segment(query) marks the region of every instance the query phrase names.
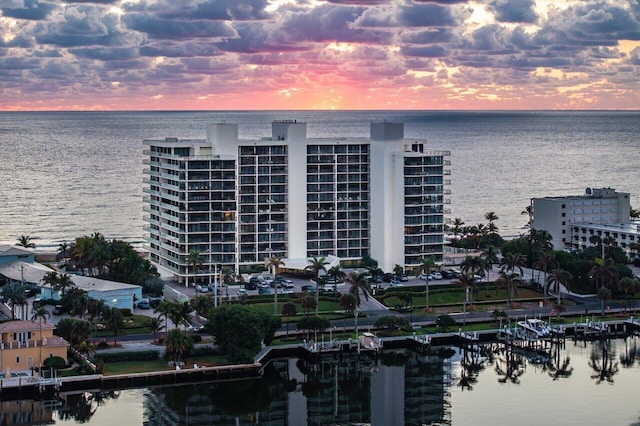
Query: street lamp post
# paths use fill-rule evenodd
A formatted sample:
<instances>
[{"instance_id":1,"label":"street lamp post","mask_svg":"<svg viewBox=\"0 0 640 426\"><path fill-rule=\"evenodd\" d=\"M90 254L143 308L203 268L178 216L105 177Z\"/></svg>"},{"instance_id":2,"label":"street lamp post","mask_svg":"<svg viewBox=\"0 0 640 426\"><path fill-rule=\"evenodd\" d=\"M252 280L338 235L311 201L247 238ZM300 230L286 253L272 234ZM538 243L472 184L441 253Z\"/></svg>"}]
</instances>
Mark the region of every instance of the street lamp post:
<instances>
[{"instance_id":1,"label":"street lamp post","mask_svg":"<svg viewBox=\"0 0 640 426\"><path fill-rule=\"evenodd\" d=\"M214 307L217 308L218 306L218 283L217 279L218 269L218 265L214 263Z\"/></svg>"},{"instance_id":2,"label":"street lamp post","mask_svg":"<svg viewBox=\"0 0 640 426\"><path fill-rule=\"evenodd\" d=\"M469 288L467 287L465 290L465 294L463 302L463 325L467 326L466 325L466 306L468 299L469 292Z\"/></svg>"}]
</instances>

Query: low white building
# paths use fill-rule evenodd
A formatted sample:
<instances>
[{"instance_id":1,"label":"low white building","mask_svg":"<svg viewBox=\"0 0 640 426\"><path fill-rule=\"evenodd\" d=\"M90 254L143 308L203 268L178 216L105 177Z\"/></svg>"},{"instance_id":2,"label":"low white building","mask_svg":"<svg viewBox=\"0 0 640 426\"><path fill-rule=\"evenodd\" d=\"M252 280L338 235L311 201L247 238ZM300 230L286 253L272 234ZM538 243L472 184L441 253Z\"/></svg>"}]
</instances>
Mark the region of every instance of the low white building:
<instances>
[{"instance_id":1,"label":"low white building","mask_svg":"<svg viewBox=\"0 0 640 426\"><path fill-rule=\"evenodd\" d=\"M61 296L59 291L52 292L50 286L43 286L42 280L46 274L55 270L33 260L33 255L28 250L6 246L0 246L0 275L4 276L9 282L21 282L25 284L32 284L41 288L41 298L59 300ZM70 274L71 280L74 286L87 292L89 297L103 300L108 307L124 308L134 310L134 301L142 298L142 290L141 286Z\"/></svg>"},{"instance_id":2,"label":"low white building","mask_svg":"<svg viewBox=\"0 0 640 426\"><path fill-rule=\"evenodd\" d=\"M133 311L134 307L134 302L142 298L142 287L137 285L130 284L111 281L86 276L70 275L72 281L75 287L86 292L90 298L104 301L106 306L122 309L129 309ZM44 286L41 291L41 298L59 300L61 297L59 290L52 293L50 287Z\"/></svg>"},{"instance_id":3,"label":"low white building","mask_svg":"<svg viewBox=\"0 0 640 426\"><path fill-rule=\"evenodd\" d=\"M531 199L532 221L532 228L540 230L545 230L551 234L554 249L559 250L572 248L575 241L572 236L572 230L575 224L628 224L630 220L630 193L616 192L613 188L587 188L584 195L536 198ZM586 244L590 245L587 238Z\"/></svg>"},{"instance_id":4,"label":"low white building","mask_svg":"<svg viewBox=\"0 0 640 426\"><path fill-rule=\"evenodd\" d=\"M603 240L607 238L612 238L616 247L619 247L626 251L628 257L631 257L632 251L630 247L631 244L640 242L640 222L630 222L626 223L610 223L606 224L590 223L574 223L571 228L571 249L581 249L595 245L590 242L590 238L595 235L599 236Z\"/></svg>"}]
</instances>

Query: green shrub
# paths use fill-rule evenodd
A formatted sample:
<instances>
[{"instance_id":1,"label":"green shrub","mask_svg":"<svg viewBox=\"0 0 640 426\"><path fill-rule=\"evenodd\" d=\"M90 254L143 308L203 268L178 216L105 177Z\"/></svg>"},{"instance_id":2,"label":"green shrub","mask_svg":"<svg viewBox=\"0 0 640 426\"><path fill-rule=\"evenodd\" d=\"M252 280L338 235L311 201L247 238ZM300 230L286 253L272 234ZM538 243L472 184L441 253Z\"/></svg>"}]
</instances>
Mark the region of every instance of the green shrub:
<instances>
[{"instance_id":1,"label":"green shrub","mask_svg":"<svg viewBox=\"0 0 640 426\"><path fill-rule=\"evenodd\" d=\"M95 357L97 360L101 360L105 363L121 362L140 361L150 361L159 359L159 355L158 351L152 350L148 350L144 351L134 351L120 352L106 353L96 354Z\"/></svg>"},{"instance_id":2,"label":"green shrub","mask_svg":"<svg viewBox=\"0 0 640 426\"><path fill-rule=\"evenodd\" d=\"M395 329L405 328L409 328L409 323L407 319L403 317L397 316L384 316L377 319L374 324L374 327L378 328Z\"/></svg>"},{"instance_id":3,"label":"green shrub","mask_svg":"<svg viewBox=\"0 0 640 426\"><path fill-rule=\"evenodd\" d=\"M96 345L96 349L105 349L109 348L109 344L105 341L101 341Z\"/></svg>"},{"instance_id":4,"label":"green shrub","mask_svg":"<svg viewBox=\"0 0 640 426\"><path fill-rule=\"evenodd\" d=\"M456 325L456 320L452 317L448 315L444 314L439 316L438 316L436 320L436 324L438 328L439 331L443 331L444 332L448 330L450 326L451 327Z\"/></svg>"},{"instance_id":5,"label":"green shrub","mask_svg":"<svg viewBox=\"0 0 640 426\"><path fill-rule=\"evenodd\" d=\"M58 369L66 367L66 362L63 357L55 356L51 356L47 358L46 358L43 363L44 367L49 368L53 368Z\"/></svg>"},{"instance_id":6,"label":"green shrub","mask_svg":"<svg viewBox=\"0 0 640 426\"><path fill-rule=\"evenodd\" d=\"M190 356L196 357L209 356L222 355L223 351L219 347L215 346L199 346L194 348L189 355Z\"/></svg>"},{"instance_id":7,"label":"green shrub","mask_svg":"<svg viewBox=\"0 0 640 426\"><path fill-rule=\"evenodd\" d=\"M202 336L197 334L193 334L190 336L193 343L200 343L202 340Z\"/></svg>"},{"instance_id":8,"label":"green shrub","mask_svg":"<svg viewBox=\"0 0 640 426\"><path fill-rule=\"evenodd\" d=\"M118 310L122 313L123 318L124 317L129 317L133 316L133 314L131 310L127 308L122 308Z\"/></svg>"}]
</instances>

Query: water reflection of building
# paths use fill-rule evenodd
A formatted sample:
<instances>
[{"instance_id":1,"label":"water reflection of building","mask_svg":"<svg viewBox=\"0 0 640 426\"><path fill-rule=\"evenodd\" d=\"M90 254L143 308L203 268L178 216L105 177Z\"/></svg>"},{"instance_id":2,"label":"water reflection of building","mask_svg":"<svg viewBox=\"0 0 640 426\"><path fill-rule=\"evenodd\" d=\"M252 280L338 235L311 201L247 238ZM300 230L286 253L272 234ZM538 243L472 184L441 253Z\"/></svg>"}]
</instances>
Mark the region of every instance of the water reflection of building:
<instances>
[{"instance_id":1,"label":"water reflection of building","mask_svg":"<svg viewBox=\"0 0 640 426\"><path fill-rule=\"evenodd\" d=\"M11 425L53 424L53 410L55 405L48 401L22 400L17 400L13 401L2 401L0 404L0 426Z\"/></svg>"},{"instance_id":2,"label":"water reflection of building","mask_svg":"<svg viewBox=\"0 0 640 426\"><path fill-rule=\"evenodd\" d=\"M296 363L297 371L294 375L299 383L299 389L306 398L307 424L312 425L358 423L371 423L371 378L376 368L372 362L359 360L354 356L328 360L320 363L308 363L302 360Z\"/></svg>"},{"instance_id":3,"label":"water reflection of building","mask_svg":"<svg viewBox=\"0 0 640 426\"><path fill-rule=\"evenodd\" d=\"M371 394L373 395L372 406L372 425L407 425L450 424L449 395L451 366L448 359L444 359L436 355L419 355L408 352L395 354L395 359L382 360L387 365L380 369L372 378Z\"/></svg>"}]
</instances>

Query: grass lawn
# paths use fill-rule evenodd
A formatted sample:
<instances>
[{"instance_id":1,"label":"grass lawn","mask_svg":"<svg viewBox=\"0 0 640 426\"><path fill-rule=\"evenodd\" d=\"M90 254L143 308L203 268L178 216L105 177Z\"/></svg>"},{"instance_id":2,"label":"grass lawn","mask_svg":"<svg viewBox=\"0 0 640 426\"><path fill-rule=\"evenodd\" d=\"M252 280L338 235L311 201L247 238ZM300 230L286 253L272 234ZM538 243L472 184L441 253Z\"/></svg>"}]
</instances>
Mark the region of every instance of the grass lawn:
<instances>
[{"instance_id":1,"label":"grass lawn","mask_svg":"<svg viewBox=\"0 0 640 426\"><path fill-rule=\"evenodd\" d=\"M336 311L341 309L337 302L327 301L321 299L319 305L319 309L320 316L325 317L324 313L330 313L332 314ZM273 301L266 303L258 303L249 305L268 314L273 314L274 305ZM296 309L299 314L302 314L298 317L302 317L303 310L300 303L296 300L286 299L282 300L278 299L278 311L281 315L282 310L282 306L286 303L291 302L296 305ZM313 315L314 311L309 314ZM342 316L338 316L338 318L342 318ZM332 319L334 318L326 317Z\"/></svg>"},{"instance_id":2,"label":"grass lawn","mask_svg":"<svg viewBox=\"0 0 640 426\"><path fill-rule=\"evenodd\" d=\"M163 359L149 361L135 361L123 362L105 363L104 368L104 375L116 375L123 374L144 373L158 371L167 371L174 370L176 367L170 367L167 360ZM193 368L194 363L206 367L212 366L229 365L229 363L224 356L203 356L185 359L185 368Z\"/></svg>"}]
</instances>

